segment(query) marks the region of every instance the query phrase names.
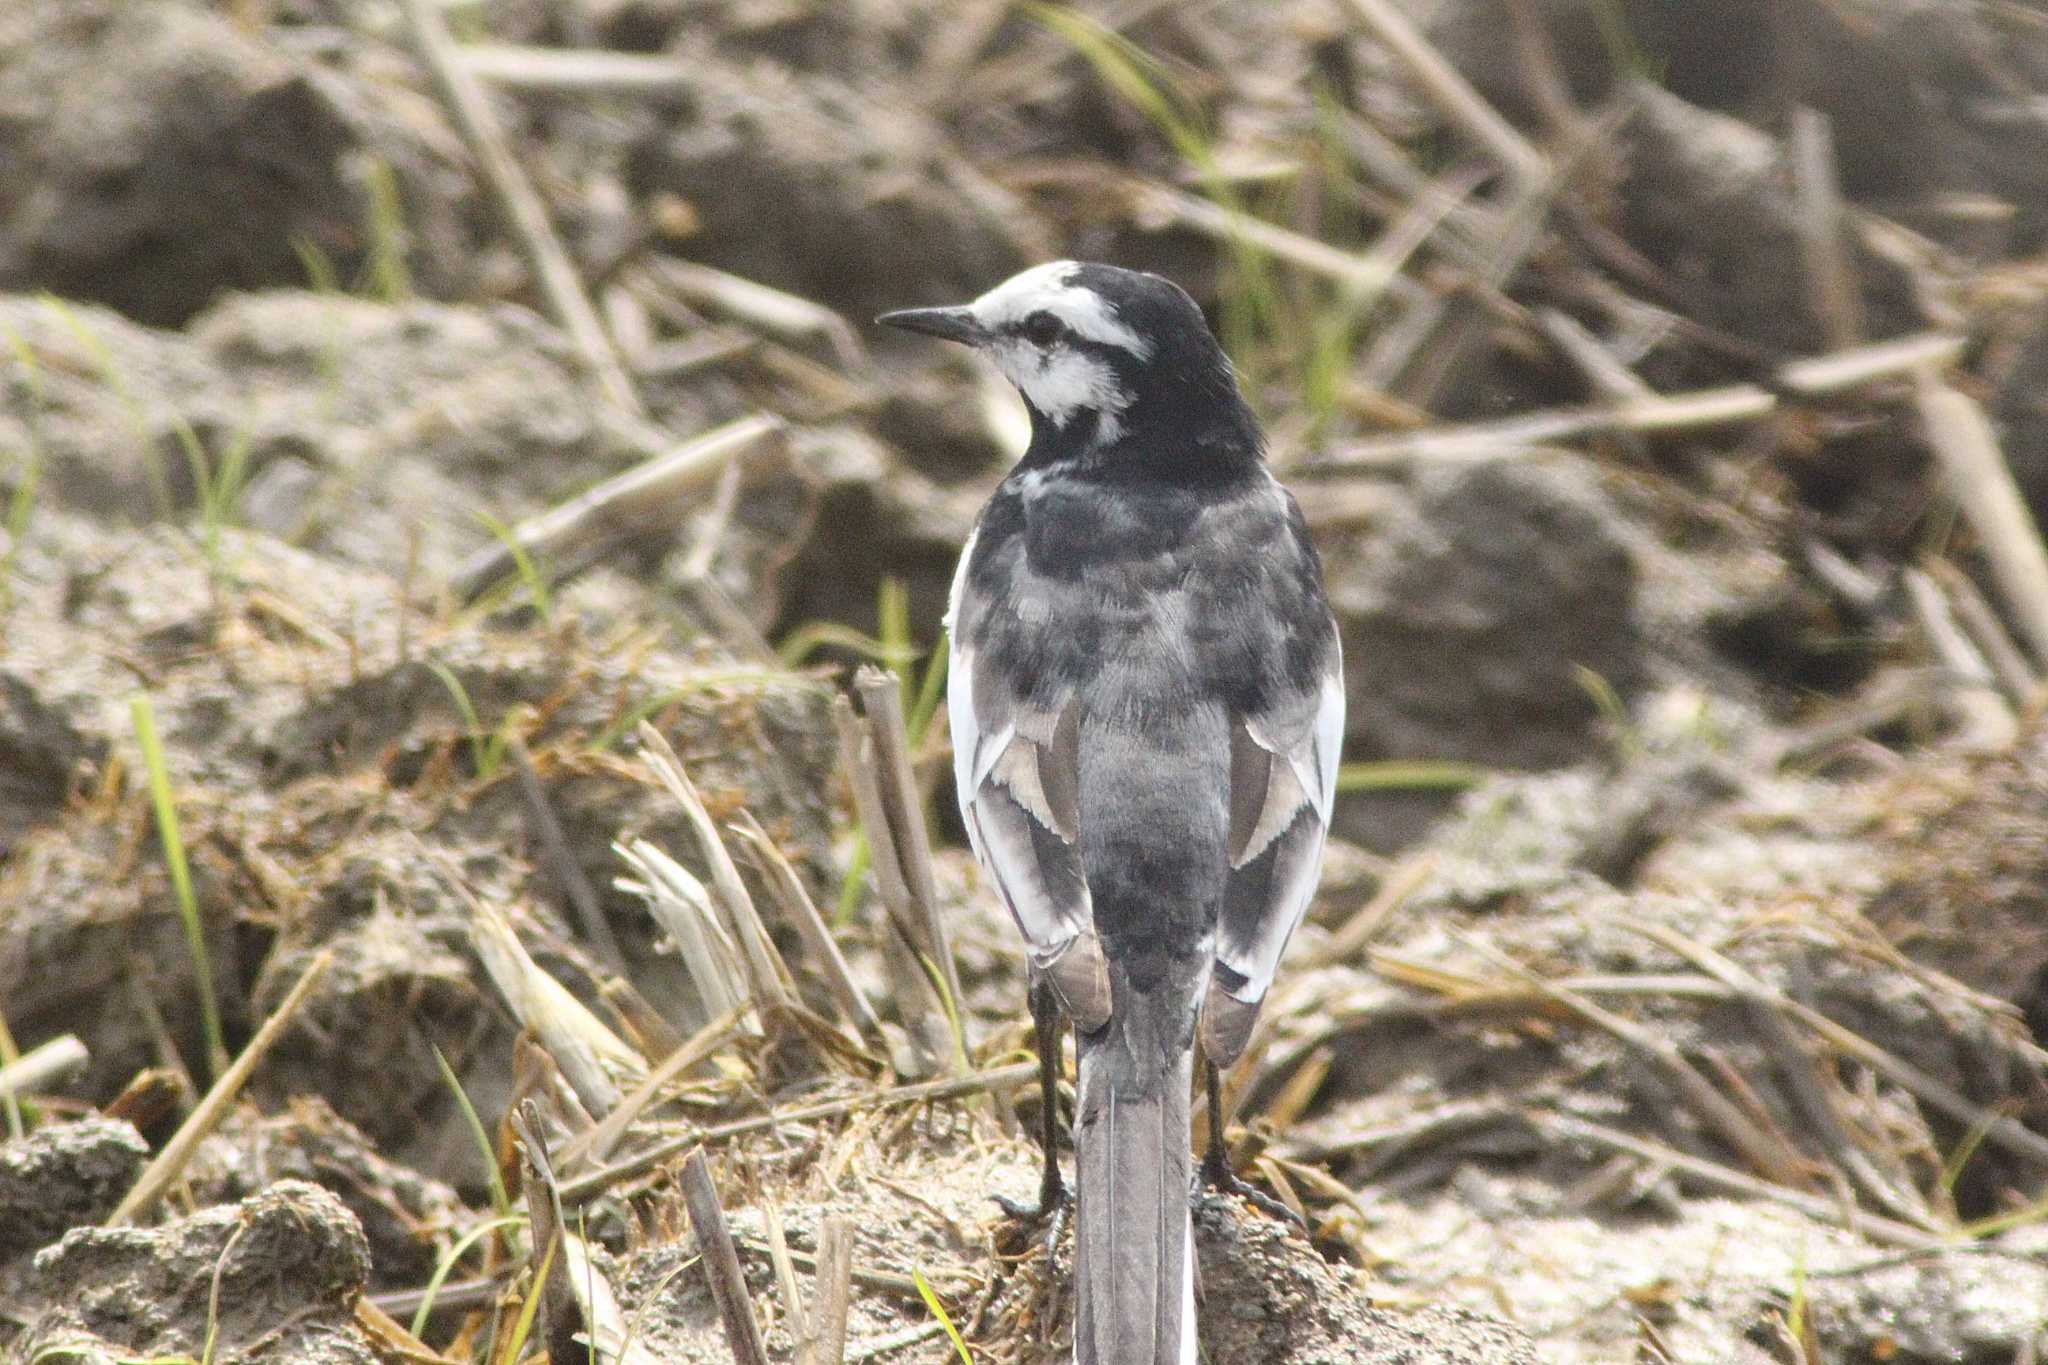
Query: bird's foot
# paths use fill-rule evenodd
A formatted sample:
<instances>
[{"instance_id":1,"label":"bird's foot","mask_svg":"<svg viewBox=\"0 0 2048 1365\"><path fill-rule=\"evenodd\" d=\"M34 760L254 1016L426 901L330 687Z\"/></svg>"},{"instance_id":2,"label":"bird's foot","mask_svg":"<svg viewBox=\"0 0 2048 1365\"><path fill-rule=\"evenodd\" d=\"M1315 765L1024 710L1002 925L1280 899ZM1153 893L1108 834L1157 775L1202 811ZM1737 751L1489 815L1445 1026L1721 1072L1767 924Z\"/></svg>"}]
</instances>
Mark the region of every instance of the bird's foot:
<instances>
[{"instance_id":1,"label":"bird's foot","mask_svg":"<svg viewBox=\"0 0 2048 1365\"><path fill-rule=\"evenodd\" d=\"M1261 1211L1291 1224L1305 1236L1309 1235L1309 1228L1303 1216L1285 1203L1257 1189L1237 1176L1230 1167L1227 1157L1221 1148L1212 1148L1204 1157L1200 1168L1198 1192L1204 1189L1242 1198Z\"/></svg>"},{"instance_id":2,"label":"bird's foot","mask_svg":"<svg viewBox=\"0 0 2048 1365\"><path fill-rule=\"evenodd\" d=\"M998 1193L990 1196L1007 1217L1029 1230L1036 1230L1049 1273L1056 1269L1056 1248L1073 1206L1073 1195L1066 1183L1054 1171L1042 1185L1039 1199L1036 1204L1014 1200Z\"/></svg>"}]
</instances>

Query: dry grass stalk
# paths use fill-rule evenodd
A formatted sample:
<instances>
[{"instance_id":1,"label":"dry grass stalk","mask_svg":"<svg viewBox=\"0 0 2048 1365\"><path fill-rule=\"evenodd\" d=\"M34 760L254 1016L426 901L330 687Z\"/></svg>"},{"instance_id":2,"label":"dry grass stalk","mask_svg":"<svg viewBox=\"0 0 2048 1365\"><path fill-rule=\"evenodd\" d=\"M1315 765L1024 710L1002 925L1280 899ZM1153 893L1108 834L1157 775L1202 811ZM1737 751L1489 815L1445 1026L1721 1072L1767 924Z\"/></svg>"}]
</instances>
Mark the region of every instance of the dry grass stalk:
<instances>
[{"instance_id":1,"label":"dry grass stalk","mask_svg":"<svg viewBox=\"0 0 2048 1365\"><path fill-rule=\"evenodd\" d=\"M200 1092L182 1057L158 1006L151 982L152 973L131 954L130 970L124 975L130 1001L142 1023L157 1058L156 1072L171 1078L181 1104L196 1103Z\"/></svg>"},{"instance_id":2,"label":"dry grass stalk","mask_svg":"<svg viewBox=\"0 0 2048 1365\"><path fill-rule=\"evenodd\" d=\"M1826 115L1803 104L1792 111L1790 136L1790 160L1796 194L1797 225L1812 305L1823 326L1829 349L1838 351L1860 343L1864 336L1862 304L1854 267L1849 257L1845 208L1840 189L1830 125Z\"/></svg>"},{"instance_id":3,"label":"dry grass stalk","mask_svg":"<svg viewBox=\"0 0 2048 1365\"><path fill-rule=\"evenodd\" d=\"M849 1345L844 1352L844 1359L848 1365L897 1352L911 1346L940 1337L944 1332L944 1324L935 1317L925 1322L867 1342Z\"/></svg>"},{"instance_id":4,"label":"dry grass stalk","mask_svg":"<svg viewBox=\"0 0 2048 1365\"><path fill-rule=\"evenodd\" d=\"M547 48L501 43L474 43L459 48L459 62L470 75L506 89L550 93L645 95L685 92L698 84L686 65L668 56L591 49Z\"/></svg>"},{"instance_id":5,"label":"dry grass stalk","mask_svg":"<svg viewBox=\"0 0 2048 1365\"><path fill-rule=\"evenodd\" d=\"M1583 1119L1550 1112L1527 1114L1527 1120L1553 1141L1587 1144L1629 1154L1706 1185L1790 1207L1822 1224L1840 1227L1874 1242L1930 1250L1948 1245L1948 1239L1902 1222L1859 1211L1852 1205L1766 1181L1717 1163Z\"/></svg>"},{"instance_id":6,"label":"dry grass stalk","mask_svg":"<svg viewBox=\"0 0 2048 1365\"><path fill-rule=\"evenodd\" d=\"M1854 391L1875 380L1894 377L1924 369L1939 370L1957 361L1968 344L1968 337L1949 331L1922 331L1826 354L1786 362L1775 376L1780 387L1800 397L1820 397Z\"/></svg>"},{"instance_id":7,"label":"dry grass stalk","mask_svg":"<svg viewBox=\"0 0 2048 1365\"><path fill-rule=\"evenodd\" d=\"M1765 767L1778 767L1811 762L1842 747L1855 744L1887 728L1918 721L1945 702L1952 689L1946 672L1935 665L1917 667L1897 666L1875 674L1851 696L1835 703L1814 720L1758 741L1758 752Z\"/></svg>"},{"instance_id":8,"label":"dry grass stalk","mask_svg":"<svg viewBox=\"0 0 2048 1365\"><path fill-rule=\"evenodd\" d=\"M976 86L965 78L1002 25L1010 18L1014 0L967 0L934 13L946 15L946 20L925 44L919 59L918 73L913 88L933 94L943 108L952 108Z\"/></svg>"},{"instance_id":9,"label":"dry grass stalk","mask_svg":"<svg viewBox=\"0 0 2048 1365\"><path fill-rule=\"evenodd\" d=\"M853 1235L850 1223L841 1216L826 1217L819 1231L815 1267L816 1287L810 1309L811 1339L801 1357L802 1365L843 1365L851 1283Z\"/></svg>"},{"instance_id":10,"label":"dry grass stalk","mask_svg":"<svg viewBox=\"0 0 2048 1365\"><path fill-rule=\"evenodd\" d=\"M1307 965L1313 967L1350 961L1365 949L1386 923L1434 873L1438 860L1434 854L1426 853L1400 862L1382 878L1371 899L1331 935L1308 960Z\"/></svg>"},{"instance_id":11,"label":"dry grass stalk","mask_svg":"<svg viewBox=\"0 0 2048 1365\"><path fill-rule=\"evenodd\" d=\"M1909 1179L1896 1179L1879 1169L1877 1155L1865 1150L1835 1097L1840 1088L1826 1073L1823 1062L1807 1048L1784 1016L1766 1002L1748 998L1744 1003L1746 1015L1776 1062L1775 1068L1812 1136L1820 1143L1837 1168L1846 1173L1850 1181L1880 1207L1901 1220L1936 1232L1939 1228L1931 1210Z\"/></svg>"},{"instance_id":12,"label":"dry grass stalk","mask_svg":"<svg viewBox=\"0 0 2048 1365\"><path fill-rule=\"evenodd\" d=\"M701 1147L685 1161L679 1182L709 1285L719 1308L721 1320L736 1365L769 1365L758 1321L753 1314L744 1274Z\"/></svg>"},{"instance_id":13,"label":"dry grass stalk","mask_svg":"<svg viewBox=\"0 0 2048 1365\"><path fill-rule=\"evenodd\" d=\"M925 939L925 924L912 893L903 856L896 847L900 832L891 822L881 774L887 765L878 754L874 732L843 694L833 699L833 718L838 731L858 817L869 848L869 860L878 895L896 933L896 951L885 953L900 1001L924 1000L924 1008L915 1015L905 1009L903 1017L937 1021L951 1015L942 976L935 982L919 962L938 963ZM947 1052L924 1029L911 1030L936 1056Z\"/></svg>"},{"instance_id":14,"label":"dry grass stalk","mask_svg":"<svg viewBox=\"0 0 2048 1365\"><path fill-rule=\"evenodd\" d=\"M613 1111L622 1100L616 1076L642 1077L646 1060L605 1025L557 981L534 962L502 913L480 901L468 888L446 853L432 850L432 862L470 913L471 943L505 1004L524 1029L531 1031L556 1064L585 1109L599 1119Z\"/></svg>"},{"instance_id":15,"label":"dry grass stalk","mask_svg":"<svg viewBox=\"0 0 2048 1365\"><path fill-rule=\"evenodd\" d=\"M47 1041L0 1068L0 1097L16 1096L39 1090L84 1065L90 1056L87 1047L76 1035L66 1034Z\"/></svg>"},{"instance_id":16,"label":"dry grass stalk","mask_svg":"<svg viewBox=\"0 0 2048 1365\"><path fill-rule=\"evenodd\" d=\"M659 255L650 257L644 267L653 279L689 303L786 341L798 343L823 342L841 367L854 372L868 367L868 355L857 334L844 317L824 304L708 266Z\"/></svg>"},{"instance_id":17,"label":"dry grass stalk","mask_svg":"<svg viewBox=\"0 0 2048 1365\"><path fill-rule=\"evenodd\" d=\"M1543 13L1532 0L1507 0L1507 11L1514 34L1517 63L1521 70L1523 90L1554 141L1568 141L1580 131L1581 123L1568 78L1564 73Z\"/></svg>"},{"instance_id":18,"label":"dry grass stalk","mask_svg":"<svg viewBox=\"0 0 2048 1365\"><path fill-rule=\"evenodd\" d=\"M1926 570L1939 582L1953 605L1958 620L1982 652L2010 701L2021 706L2031 703L2039 693L2041 680L2012 639L2007 629L1970 576L1944 559L1929 560Z\"/></svg>"},{"instance_id":19,"label":"dry grass stalk","mask_svg":"<svg viewBox=\"0 0 2048 1365\"><path fill-rule=\"evenodd\" d=\"M842 1099L725 1123L663 1141L611 1165L563 1183L562 1197L569 1202L583 1202L621 1180L635 1177L688 1150L779 1127L833 1120L864 1110L952 1099L1035 1082L1039 1074L1036 1061L1010 1064L964 1075L884 1089L870 1089Z\"/></svg>"},{"instance_id":20,"label":"dry grass stalk","mask_svg":"<svg viewBox=\"0 0 2048 1365\"><path fill-rule=\"evenodd\" d=\"M2006 463L1989 420L1977 402L1923 370L1915 393L1927 438L1966 517L1981 538L1995 578L2037 661L2048 663L2048 550Z\"/></svg>"},{"instance_id":21,"label":"dry grass stalk","mask_svg":"<svg viewBox=\"0 0 2048 1365\"><path fill-rule=\"evenodd\" d=\"M924 809L910 754L899 679L894 672L865 665L857 671L853 684L861 697L865 724L873 746L875 776L903 885L910 896L912 911L922 933L922 946L944 979L951 1005L957 1009L961 994L948 931L940 911L929 835L924 818Z\"/></svg>"},{"instance_id":22,"label":"dry grass stalk","mask_svg":"<svg viewBox=\"0 0 2048 1365\"><path fill-rule=\"evenodd\" d=\"M1318 1167L1373 1151L1375 1158L1360 1175L1361 1181L1387 1168L1393 1160L1461 1140L1468 1136L1498 1128L1511 1129L1528 1121L1522 1107L1500 1099L1450 1100L1377 1125L1354 1127L1337 1138L1321 1141L1289 1138L1276 1145L1276 1152L1282 1159Z\"/></svg>"},{"instance_id":23,"label":"dry grass stalk","mask_svg":"<svg viewBox=\"0 0 2048 1365\"><path fill-rule=\"evenodd\" d=\"M825 919L784 854L750 814L743 812L731 828L743 841L787 919L803 939L812 962L847 1019L864 1039L875 1040L883 1036L879 1019L853 979L851 971Z\"/></svg>"},{"instance_id":24,"label":"dry grass stalk","mask_svg":"<svg viewBox=\"0 0 2048 1365\"><path fill-rule=\"evenodd\" d=\"M561 1261L564 1277L583 1319L585 1343L572 1359L595 1365L660 1365L660 1359L633 1335L632 1325L620 1305L608 1278L595 1266L583 1237L563 1232Z\"/></svg>"},{"instance_id":25,"label":"dry grass stalk","mask_svg":"<svg viewBox=\"0 0 2048 1365\"><path fill-rule=\"evenodd\" d=\"M1634 110L1632 98L1624 91L1595 122L1586 124L1566 153L1554 161L1546 160L1539 174L1517 177L1507 208L1495 219L1495 231L1460 294L1429 293L1376 339L1359 373L1360 382L1427 410L1458 373L1466 356L1494 326L1494 313L1518 318L1521 312L1502 292L1543 240L1551 212L1572 177L1609 147Z\"/></svg>"},{"instance_id":26,"label":"dry grass stalk","mask_svg":"<svg viewBox=\"0 0 2048 1365\"><path fill-rule=\"evenodd\" d=\"M380 1359L394 1359L410 1365L464 1365L461 1361L433 1350L419 1339L369 1296L365 1295L357 1299L352 1315L356 1324L371 1341L373 1349Z\"/></svg>"},{"instance_id":27,"label":"dry grass stalk","mask_svg":"<svg viewBox=\"0 0 2048 1365\"><path fill-rule=\"evenodd\" d=\"M534 1280L527 1293L540 1296L539 1340L552 1346L559 1326L572 1320L573 1292L568 1285L562 1248L568 1234L538 1105L531 1099L522 1101L509 1118L518 1139L524 1201L528 1214L528 1262ZM501 1330L510 1324L501 1319Z\"/></svg>"},{"instance_id":28,"label":"dry grass stalk","mask_svg":"<svg viewBox=\"0 0 2048 1365\"><path fill-rule=\"evenodd\" d=\"M431 1300L438 1311L454 1312L488 1307L496 1298L503 1285L500 1277L492 1275L445 1280ZM409 1321L427 1297L427 1289L423 1287L365 1295L362 1302L373 1303L378 1310L394 1319Z\"/></svg>"},{"instance_id":29,"label":"dry grass stalk","mask_svg":"<svg viewBox=\"0 0 2048 1365\"><path fill-rule=\"evenodd\" d=\"M1451 217L1467 206L1485 179L1473 165L1456 166L1424 186L1422 192L1409 201L1404 210L1390 222L1363 255L1368 279L1374 272L1397 276L1422 246L1436 237Z\"/></svg>"},{"instance_id":30,"label":"dry grass stalk","mask_svg":"<svg viewBox=\"0 0 2048 1365\"><path fill-rule=\"evenodd\" d=\"M544 204L523 173L473 72L463 63L435 0L402 0L414 47L485 183L496 200L512 236L526 258L540 294L554 320L561 325L607 399L623 411L644 417L644 408L599 319L570 258L553 231Z\"/></svg>"},{"instance_id":31,"label":"dry grass stalk","mask_svg":"<svg viewBox=\"0 0 2048 1365\"><path fill-rule=\"evenodd\" d=\"M2048 1165L2048 1140L2015 1120L1972 1102L1944 1082L1934 1078L1812 1008L1783 994L1717 951L1664 926L1641 920L1624 920L1623 926L1671 951L1727 985L1741 998L1754 999L1797 1020L1825 1041L1957 1121L1983 1133L1984 1140L2035 1161Z\"/></svg>"},{"instance_id":32,"label":"dry grass stalk","mask_svg":"<svg viewBox=\"0 0 2048 1365\"><path fill-rule=\"evenodd\" d=\"M1339 457L1300 464L1292 471L1300 477L1332 477L1355 473L1384 471L1388 466L1420 460L1485 459L1609 433L1689 430L1756 420L1776 412L1782 400L1759 385L1740 384L1596 405L1540 410L1500 421L1447 425L1354 443ZM1948 362L1961 352L1965 338L1936 332L1858 348L1848 352L1789 363L1776 375L1778 386L1797 396L1816 398L1851 390L1873 381Z\"/></svg>"},{"instance_id":33,"label":"dry grass stalk","mask_svg":"<svg viewBox=\"0 0 2048 1365\"><path fill-rule=\"evenodd\" d=\"M1957 623L1945 593L1928 574L1911 567L1902 574L1909 601L1932 653L1953 679L1950 702L1961 719L1961 743L1993 751L2007 747L2018 733L2018 719L1997 688L1990 667L1971 639Z\"/></svg>"},{"instance_id":34,"label":"dry grass stalk","mask_svg":"<svg viewBox=\"0 0 2048 1365\"><path fill-rule=\"evenodd\" d=\"M685 1043L682 1034L662 1016L629 980L622 976L607 976L592 972L591 977L598 996L611 1011L615 1020L625 1033L627 1042L644 1058L668 1057Z\"/></svg>"},{"instance_id":35,"label":"dry grass stalk","mask_svg":"<svg viewBox=\"0 0 2048 1365\"><path fill-rule=\"evenodd\" d=\"M691 978L707 1020L740 1010L753 1001L752 989L738 949L727 932L708 891L696 877L647 840L637 840L631 845L614 844L614 849L638 877L616 879L615 885L646 900L649 912L676 947Z\"/></svg>"},{"instance_id":36,"label":"dry grass stalk","mask_svg":"<svg viewBox=\"0 0 2048 1365\"><path fill-rule=\"evenodd\" d=\"M540 782L524 740L515 733L509 736L507 751L527 806L530 822L539 837L547 857L547 864L555 873L585 935L603 962L613 973L623 976L627 966L595 893L576 860Z\"/></svg>"},{"instance_id":37,"label":"dry grass stalk","mask_svg":"<svg viewBox=\"0 0 2048 1365\"><path fill-rule=\"evenodd\" d=\"M715 903L726 913L727 924L740 948L752 980L754 998L770 1009L784 1007L792 1001L789 972L767 931L714 822L673 748L654 725L642 720L636 732L641 742L640 759L682 808L697 837L717 895Z\"/></svg>"},{"instance_id":38,"label":"dry grass stalk","mask_svg":"<svg viewBox=\"0 0 2048 1365\"><path fill-rule=\"evenodd\" d=\"M1048 34L1040 40L982 65L956 87L938 92L939 107L950 110L966 99L987 107L1005 107L1025 92L1042 92L1061 84L1057 74L1063 65L1078 58L1074 48ZM1181 5L1181 0L1109 0L1092 8L1092 17L1110 34L1127 32L1157 14Z\"/></svg>"},{"instance_id":39,"label":"dry grass stalk","mask_svg":"<svg viewBox=\"0 0 2048 1365\"><path fill-rule=\"evenodd\" d=\"M1417 305L1429 297L1422 287L1387 265L1188 193L1141 181L1133 185L1138 219L1188 228L1221 241L1240 240L1281 261L1326 278L1365 298L1385 292L1407 306Z\"/></svg>"},{"instance_id":40,"label":"dry grass stalk","mask_svg":"<svg viewBox=\"0 0 2048 1365\"><path fill-rule=\"evenodd\" d=\"M565 1143L559 1165L568 1170L587 1158L600 1161L608 1157L618 1141L664 1090L685 1072L713 1056L737 1035L742 1017L750 1006L735 1006L716 1018L657 1065L637 1087L601 1122Z\"/></svg>"},{"instance_id":41,"label":"dry grass stalk","mask_svg":"<svg viewBox=\"0 0 2048 1365\"><path fill-rule=\"evenodd\" d=\"M209 1090L107 1219L108 1227L130 1223L153 1206L182 1173L199 1143L220 1123L267 1052L282 1038L331 962L332 949L323 949L308 965L296 983L239 1054Z\"/></svg>"},{"instance_id":42,"label":"dry grass stalk","mask_svg":"<svg viewBox=\"0 0 2048 1365\"><path fill-rule=\"evenodd\" d=\"M791 1339L799 1343L807 1342L811 1334L804 1303L797 1285L796 1276L779 1207L771 1202L763 1202L760 1207L771 1263L775 1273L787 1329Z\"/></svg>"},{"instance_id":43,"label":"dry grass stalk","mask_svg":"<svg viewBox=\"0 0 2048 1365\"><path fill-rule=\"evenodd\" d=\"M1523 181L1541 179L1549 165L1543 153L1513 128L1415 28L1407 16L1387 0L1345 0L1351 10L1408 70L1429 98L1466 135L1497 158L1511 174Z\"/></svg>"},{"instance_id":44,"label":"dry grass stalk","mask_svg":"<svg viewBox=\"0 0 2048 1365\"><path fill-rule=\"evenodd\" d=\"M1531 972L1482 940L1466 937L1463 941L1486 958L1656 1063L1702 1120L1717 1135L1774 1183L1803 1183L1810 1174L1810 1164L1779 1135L1766 1131L1687 1060L1672 1041L1593 1002L1586 996Z\"/></svg>"},{"instance_id":45,"label":"dry grass stalk","mask_svg":"<svg viewBox=\"0 0 2048 1365\"><path fill-rule=\"evenodd\" d=\"M649 448L648 460L513 528L508 543L497 540L473 554L458 568L451 585L459 597L470 600L517 569L514 545L522 555L559 564L595 555L619 538L639 532L674 528L682 499L713 483L728 463L785 429L781 418L754 413L667 448Z\"/></svg>"},{"instance_id":46,"label":"dry grass stalk","mask_svg":"<svg viewBox=\"0 0 2048 1365\"><path fill-rule=\"evenodd\" d=\"M853 1265L849 1273L849 1284L913 1302L922 1302L922 1296L913 1276ZM769 1255L769 1247L765 1239L736 1231L734 1235L735 1244L752 1255ZM973 1273L965 1268L956 1268L950 1272L935 1271L927 1282L937 1288L952 1289L951 1277L956 1276L965 1281L973 1281ZM788 1253L794 1269L816 1272L819 1265L818 1256L791 1248ZM877 1183L931 1211L932 1207L899 1182L882 1179Z\"/></svg>"},{"instance_id":47,"label":"dry grass stalk","mask_svg":"<svg viewBox=\"0 0 2048 1365\"><path fill-rule=\"evenodd\" d=\"M1575 367L1599 397L1609 402L1632 402L1654 397L1654 390L1610 352L1605 345L1571 315L1554 308L1541 308L1535 314L1538 325L1557 348Z\"/></svg>"}]
</instances>

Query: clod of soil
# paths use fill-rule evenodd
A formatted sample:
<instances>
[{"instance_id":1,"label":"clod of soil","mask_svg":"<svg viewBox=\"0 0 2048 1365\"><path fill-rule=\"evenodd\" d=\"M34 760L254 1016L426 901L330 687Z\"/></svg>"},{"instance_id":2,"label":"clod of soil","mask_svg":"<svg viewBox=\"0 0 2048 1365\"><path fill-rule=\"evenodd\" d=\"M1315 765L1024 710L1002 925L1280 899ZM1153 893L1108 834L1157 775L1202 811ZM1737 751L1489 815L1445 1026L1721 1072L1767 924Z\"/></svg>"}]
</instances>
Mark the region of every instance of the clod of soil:
<instances>
[{"instance_id":1,"label":"clod of soil","mask_svg":"<svg viewBox=\"0 0 2048 1365\"><path fill-rule=\"evenodd\" d=\"M99 1221L109 1214L140 1173L149 1148L134 1128L125 1122L90 1116L73 1122L49 1124L16 1141L0 1142L0 1270L23 1253L47 1244L68 1228Z\"/></svg>"},{"instance_id":2,"label":"clod of soil","mask_svg":"<svg viewBox=\"0 0 2048 1365\"><path fill-rule=\"evenodd\" d=\"M27 1360L41 1351L101 1352L118 1357L184 1356L224 1362L291 1362L295 1365L372 1365L377 1359L353 1318L368 1268L368 1249L358 1222L332 1193L303 1181L283 1180L237 1204L213 1207L154 1229L81 1227L35 1257L35 1285L43 1306L17 1348Z\"/></svg>"},{"instance_id":3,"label":"clod of soil","mask_svg":"<svg viewBox=\"0 0 2048 1365\"><path fill-rule=\"evenodd\" d=\"M1624 520L1583 460L1563 455L1541 460L1510 459L1432 467L1416 475L1410 500L1390 504L1382 522L1327 549L1330 594L1345 640L1349 734L1358 757L1426 753L1525 768L1551 767L1581 759L1598 712L1582 678L1588 669L1624 696L1637 688L1646 667L1645 644L1636 614L1636 569Z\"/></svg>"}]
</instances>

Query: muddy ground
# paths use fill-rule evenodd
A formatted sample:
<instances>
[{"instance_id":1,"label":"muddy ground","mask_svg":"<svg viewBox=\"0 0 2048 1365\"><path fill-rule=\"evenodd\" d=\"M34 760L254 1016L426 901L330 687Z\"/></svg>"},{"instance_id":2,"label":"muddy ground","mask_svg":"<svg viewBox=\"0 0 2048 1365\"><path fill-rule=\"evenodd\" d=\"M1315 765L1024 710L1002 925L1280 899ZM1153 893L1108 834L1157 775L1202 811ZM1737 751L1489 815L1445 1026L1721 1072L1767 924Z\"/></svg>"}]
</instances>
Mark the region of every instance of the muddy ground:
<instances>
[{"instance_id":1,"label":"muddy ground","mask_svg":"<svg viewBox=\"0 0 2048 1365\"><path fill-rule=\"evenodd\" d=\"M1016 936L959 841L932 653L954 555L1021 438L1015 398L960 356L870 327L878 309L965 299L1029 262L1069 255L1170 272L1197 294L1227 344L1324 553L1350 672L1340 840L1232 1094L1239 1166L1305 1217L1308 1233L1213 1197L1197 1211L1207 1359L1307 1362L2020 1362L2048 1351L2048 560L2048 6L2036 1L1289 0L1278 5L556 0L50 0L0 9L0 1129L0 1352L25 1360L734 1359L715 1291L725 1242L686 1213L686 1154L701 1150L769 1360L927 1362L1046 1362L1068 1352L1068 1247L1048 1259L987 1198L1035 1191L1037 1113ZM852 679L872 659L902 671L911 793L871 842L845 744L890 713ZM568 268L554 285L478 140L476 108Z\"/></svg>"}]
</instances>

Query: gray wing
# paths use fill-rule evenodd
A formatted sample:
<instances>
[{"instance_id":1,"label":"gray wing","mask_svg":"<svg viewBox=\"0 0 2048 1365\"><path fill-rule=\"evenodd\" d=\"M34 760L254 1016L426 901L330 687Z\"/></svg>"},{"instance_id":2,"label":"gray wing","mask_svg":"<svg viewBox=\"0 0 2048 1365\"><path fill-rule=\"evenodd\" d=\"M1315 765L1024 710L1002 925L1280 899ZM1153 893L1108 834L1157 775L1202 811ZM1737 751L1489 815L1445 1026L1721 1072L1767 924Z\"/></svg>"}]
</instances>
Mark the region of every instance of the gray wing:
<instances>
[{"instance_id":1,"label":"gray wing","mask_svg":"<svg viewBox=\"0 0 2048 1365\"><path fill-rule=\"evenodd\" d=\"M1205 1053L1218 1067L1228 1067L1241 1055L1289 939L1303 917L1318 879L1334 801L1345 715L1341 652L1333 631L1330 649L1315 692L1296 695L1260 714L1239 718L1232 724L1230 870L1218 924L1213 972L1200 1018Z\"/></svg>"},{"instance_id":2,"label":"gray wing","mask_svg":"<svg viewBox=\"0 0 2048 1365\"><path fill-rule=\"evenodd\" d=\"M1034 980L1049 980L1069 1013L1084 1030L1100 1027L1110 1015L1110 987L1106 964L1093 927L1093 911L1079 851L1079 706L1073 696L1025 701L1002 675L979 659L972 644L988 606L965 586L978 537L971 537L960 558L949 605L948 714L960 811L976 856L990 872L1027 945Z\"/></svg>"}]
</instances>

